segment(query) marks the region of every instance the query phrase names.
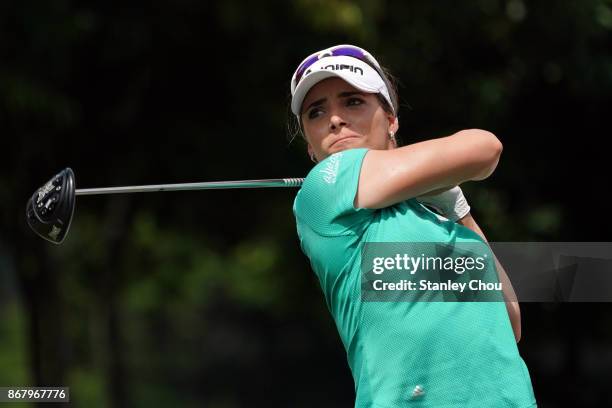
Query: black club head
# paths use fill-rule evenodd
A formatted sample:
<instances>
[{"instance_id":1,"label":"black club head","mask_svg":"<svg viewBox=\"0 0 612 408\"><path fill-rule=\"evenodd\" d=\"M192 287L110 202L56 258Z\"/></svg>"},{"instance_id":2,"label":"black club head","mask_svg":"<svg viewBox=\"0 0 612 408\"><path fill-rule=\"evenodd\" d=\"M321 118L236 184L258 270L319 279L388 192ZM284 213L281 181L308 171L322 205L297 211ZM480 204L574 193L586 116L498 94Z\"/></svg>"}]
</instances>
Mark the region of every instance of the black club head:
<instances>
[{"instance_id":1,"label":"black club head","mask_svg":"<svg viewBox=\"0 0 612 408\"><path fill-rule=\"evenodd\" d=\"M56 244L60 244L64 239L69 229L73 215L75 203L75 177L72 169L67 168L56 175L43 186L36 191L27 203L26 214L27 221L32 230L41 237Z\"/></svg>"}]
</instances>

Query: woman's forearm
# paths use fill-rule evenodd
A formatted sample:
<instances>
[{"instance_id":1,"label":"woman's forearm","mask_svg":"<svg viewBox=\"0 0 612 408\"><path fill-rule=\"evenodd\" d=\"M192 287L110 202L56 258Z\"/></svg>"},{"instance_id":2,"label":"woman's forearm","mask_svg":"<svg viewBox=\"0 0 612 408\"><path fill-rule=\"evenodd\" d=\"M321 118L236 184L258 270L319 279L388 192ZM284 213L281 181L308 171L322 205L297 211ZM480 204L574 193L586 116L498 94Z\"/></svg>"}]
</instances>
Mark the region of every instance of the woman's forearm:
<instances>
[{"instance_id":1,"label":"woman's forearm","mask_svg":"<svg viewBox=\"0 0 612 408\"><path fill-rule=\"evenodd\" d=\"M490 132L479 129L467 129L446 137L437 138L411 144L394 149L382 150L371 149L364 158L361 167L357 192L355 198L354 207L376 209L380 209L449 186L457 185L467 181L485 179L492 173L499 160L503 147L498 138Z\"/></svg>"},{"instance_id":2,"label":"woman's forearm","mask_svg":"<svg viewBox=\"0 0 612 408\"><path fill-rule=\"evenodd\" d=\"M502 287L504 297L507 310L510 320L516 341L518 343L521 337L521 321L519 304L515 293L511 283L504 269L494 254L493 255ZM470 213L457 222L470 229L478 234L488 245L488 241L480 228Z\"/></svg>"}]
</instances>

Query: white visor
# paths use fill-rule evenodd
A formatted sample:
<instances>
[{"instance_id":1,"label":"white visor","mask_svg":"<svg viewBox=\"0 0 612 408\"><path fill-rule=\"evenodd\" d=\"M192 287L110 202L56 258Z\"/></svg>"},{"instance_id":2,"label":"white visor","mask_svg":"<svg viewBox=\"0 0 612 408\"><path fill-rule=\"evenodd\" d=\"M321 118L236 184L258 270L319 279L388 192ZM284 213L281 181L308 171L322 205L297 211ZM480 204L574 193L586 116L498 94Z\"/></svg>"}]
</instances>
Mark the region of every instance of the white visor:
<instances>
[{"instance_id":1,"label":"white visor","mask_svg":"<svg viewBox=\"0 0 612 408\"><path fill-rule=\"evenodd\" d=\"M339 77L354 87L366 93L381 93L393 111L394 109L387 86L377 71L368 64L356 58L348 56L328 56L320 59L307 69L300 81L292 92L291 110L299 119L303 102L310 89L319 82L327 78L334 77Z\"/></svg>"}]
</instances>

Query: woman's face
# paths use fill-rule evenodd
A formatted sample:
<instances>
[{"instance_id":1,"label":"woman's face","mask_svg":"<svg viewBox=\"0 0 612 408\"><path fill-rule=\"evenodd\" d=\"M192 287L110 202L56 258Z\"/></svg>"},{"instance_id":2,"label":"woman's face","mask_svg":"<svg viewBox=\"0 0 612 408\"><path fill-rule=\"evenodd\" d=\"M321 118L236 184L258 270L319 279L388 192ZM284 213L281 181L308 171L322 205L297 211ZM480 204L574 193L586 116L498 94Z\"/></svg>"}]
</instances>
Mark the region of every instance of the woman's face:
<instances>
[{"instance_id":1,"label":"woman's face","mask_svg":"<svg viewBox=\"0 0 612 408\"><path fill-rule=\"evenodd\" d=\"M336 152L352 148L364 147L376 150L385 150L397 147L395 141L389 138L389 132L395 134L398 128L397 118L384 110L376 94L362 92L339 78L328 78L313 86L304 100L302 107L301 120L308 145L309 154L315 157L319 161Z\"/></svg>"}]
</instances>

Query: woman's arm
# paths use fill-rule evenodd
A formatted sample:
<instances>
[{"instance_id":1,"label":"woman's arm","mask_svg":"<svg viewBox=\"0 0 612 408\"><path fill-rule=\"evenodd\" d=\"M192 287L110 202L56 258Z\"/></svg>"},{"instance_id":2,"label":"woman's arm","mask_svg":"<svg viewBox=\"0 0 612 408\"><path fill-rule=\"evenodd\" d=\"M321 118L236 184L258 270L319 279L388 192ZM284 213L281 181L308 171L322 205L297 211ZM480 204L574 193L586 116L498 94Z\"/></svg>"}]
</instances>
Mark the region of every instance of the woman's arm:
<instances>
[{"instance_id":1,"label":"woman's arm","mask_svg":"<svg viewBox=\"0 0 612 408\"><path fill-rule=\"evenodd\" d=\"M499 262L494 253L493 256L495 260L496 266L502 286L503 293L507 310L517 344L520 340L521 336L521 320L519 303L511 283L504 269ZM482 238L488 245L488 241L480 228L470 213L457 222L472 230L482 237Z\"/></svg>"},{"instance_id":2,"label":"woman's arm","mask_svg":"<svg viewBox=\"0 0 612 408\"><path fill-rule=\"evenodd\" d=\"M458 185L469 180L483 180L493 172L498 163L503 146L496 136L489 132L477 129L462 130L448 137L429 140L390 150L372 150L367 153L362 164L358 189L355 199L355 206L363 208L383 208L444 187Z\"/></svg>"}]
</instances>

